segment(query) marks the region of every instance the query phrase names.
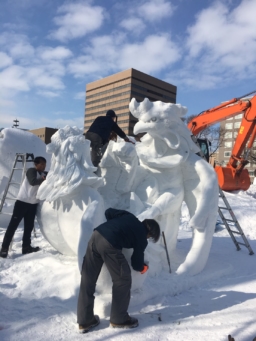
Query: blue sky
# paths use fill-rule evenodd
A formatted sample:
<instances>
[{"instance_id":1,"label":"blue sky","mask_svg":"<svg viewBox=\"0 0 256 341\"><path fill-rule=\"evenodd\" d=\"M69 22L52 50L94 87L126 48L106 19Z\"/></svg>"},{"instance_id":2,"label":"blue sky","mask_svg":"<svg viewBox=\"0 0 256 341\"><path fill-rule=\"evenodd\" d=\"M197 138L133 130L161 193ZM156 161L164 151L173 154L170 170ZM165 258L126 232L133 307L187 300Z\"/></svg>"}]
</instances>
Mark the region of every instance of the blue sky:
<instances>
[{"instance_id":1,"label":"blue sky","mask_svg":"<svg viewBox=\"0 0 256 341\"><path fill-rule=\"evenodd\" d=\"M85 84L128 68L134 68L178 86L177 102L188 107L188 114L197 114L226 100L243 95L256 89L256 0L223 0L219 1L201 0L150 0L123 1L109 0L82 1L44 0L0 0L0 127L11 127L15 118L19 119L21 128L33 129L46 126L59 128L68 125L83 127L85 92Z\"/></svg>"}]
</instances>

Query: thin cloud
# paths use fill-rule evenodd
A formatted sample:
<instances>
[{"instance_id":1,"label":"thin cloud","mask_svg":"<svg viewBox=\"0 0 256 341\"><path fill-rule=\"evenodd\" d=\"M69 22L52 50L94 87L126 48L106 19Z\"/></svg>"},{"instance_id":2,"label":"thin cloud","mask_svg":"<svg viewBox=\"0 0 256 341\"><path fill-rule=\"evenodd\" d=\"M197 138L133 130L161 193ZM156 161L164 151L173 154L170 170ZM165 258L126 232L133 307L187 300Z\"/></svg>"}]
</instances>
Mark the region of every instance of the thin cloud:
<instances>
[{"instance_id":1,"label":"thin cloud","mask_svg":"<svg viewBox=\"0 0 256 341\"><path fill-rule=\"evenodd\" d=\"M172 15L174 11L174 8L171 2L163 0L152 0L146 2L142 5L138 7L138 15L147 20L152 22L161 20Z\"/></svg>"},{"instance_id":2,"label":"thin cloud","mask_svg":"<svg viewBox=\"0 0 256 341\"><path fill-rule=\"evenodd\" d=\"M58 10L58 14L53 20L55 24L60 28L50 33L49 38L58 40L63 41L67 41L73 39L82 37L100 28L104 20L104 8L99 6L92 6L88 4L78 3L71 3L61 6Z\"/></svg>"},{"instance_id":3,"label":"thin cloud","mask_svg":"<svg viewBox=\"0 0 256 341\"><path fill-rule=\"evenodd\" d=\"M74 99L81 100L85 100L85 91L81 92L79 92L75 94Z\"/></svg>"},{"instance_id":4,"label":"thin cloud","mask_svg":"<svg viewBox=\"0 0 256 341\"><path fill-rule=\"evenodd\" d=\"M24 68L16 65L13 65L3 70L0 74L0 88L5 89L11 89L17 91L27 91L31 90L25 76L25 72Z\"/></svg>"},{"instance_id":5,"label":"thin cloud","mask_svg":"<svg viewBox=\"0 0 256 341\"><path fill-rule=\"evenodd\" d=\"M3 68L8 66L12 64L12 58L7 55L6 53L2 52L0 52L0 68Z\"/></svg>"},{"instance_id":6,"label":"thin cloud","mask_svg":"<svg viewBox=\"0 0 256 341\"><path fill-rule=\"evenodd\" d=\"M220 2L215 3L210 7L202 11L197 17L195 24L188 29L187 47L189 52L189 58L200 58L200 63L205 70L208 64L212 65L211 72L216 72L229 69L232 72L242 72L247 70L248 65L256 67L256 22L255 18L256 8L256 2L253 0L243 0L237 7L232 10Z\"/></svg>"},{"instance_id":7,"label":"thin cloud","mask_svg":"<svg viewBox=\"0 0 256 341\"><path fill-rule=\"evenodd\" d=\"M71 61L68 67L69 72L73 74L76 77L84 77L84 75L104 73L107 74L112 71L116 72L123 69L127 69L133 67L145 72L155 72L160 71L168 66L170 66L174 63L179 60L181 56L179 47L174 43L168 35L152 35L139 42L135 43L125 43L122 39L119 41L113 36L104 36L93 39L90 46L85 51L85 55ZM102 65L104 65L104 70L102 69Z\"/></svg>"},{"instance_id":8,"label":"thin cloud","mask_svg":"<svg viewBox=\"0 0 256 341\"><path fill-rule=\"evenodd\" d=\"M62 46L58 46L54 48L50 47L44 47L40 49L39 48L38 54L40 54L40 58L44 60L60 60L68 58L72 56L74 54L67 48Z\"/></svg>"},{"instance_id":9,"label":"thin cloud","mask_svg":"<svg viewBox=\"0 0 256 341\"><path fill-rule=\"evenodd\" d=\"M133 31L132 32L136 31L137 33L143 31L146 27L147 26L143 23L142 19L134 17L132 17L130 18L124 19L124 20L120 22L120 26L124 28L129 31Z\"/></svg>"},{"instance_id":10,"label":"thin cloud","mask_svg":"<svg viewBox=\"0 0 256 341\"><path fill-rule=\"evenodd\" d=\"M168 35L152 35L147 37L144 41L140 43L126 44L122 49L120 53L119 64L121 69L129 68L132 67L137 68L142 71L151 73L160 71L165 68L172 65L174 63L179 60L181 56L179 47L173 42Z\"/></svg>"},{"instance_id":11,"label":"thin cloud","mask_svg":"<svg viewBox=\"0 0 256 341\"><path fill-rule=\"evenodd\" d=\"M38 91L37 94L44 97L48 98L52 98L59 97L60 95L60 94L55 92L49 91Z\"/></svg>"}]
</instances>

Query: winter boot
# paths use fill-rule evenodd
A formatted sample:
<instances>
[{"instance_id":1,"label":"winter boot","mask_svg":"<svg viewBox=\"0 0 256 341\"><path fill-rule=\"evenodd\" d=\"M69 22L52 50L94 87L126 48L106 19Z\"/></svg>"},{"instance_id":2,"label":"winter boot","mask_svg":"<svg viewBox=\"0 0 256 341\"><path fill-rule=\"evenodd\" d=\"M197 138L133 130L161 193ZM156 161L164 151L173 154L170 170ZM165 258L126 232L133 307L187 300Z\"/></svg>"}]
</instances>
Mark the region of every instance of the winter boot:
<instances>
[{"instance_id":1,"label":"winter boot","mask_svg":"<svg viewBox=\"0 0 256 341\"><path fill-rule=\"evenodd\" d=\"M90 330L95 327L100 323L100 320L98 315L94 315L94 319L89 323L84 325L79 325L79 333L81 333L81 334L89 332L89 330Z\"/></svg>"},{"instance_id":2,"label":"winter boot","mask_svg":"<svg viewBox=\"0 0 256 341\"><path fill-rule=\"evenodd\" d=\"M138 326L139 325L138 321L139 320L133 317L129 316L129 317L125 322L121 324L117 324L113 323L110 321L110 326L112 326L114 328L123 328L125 329L130 328L134 328Z\"/></svg>"},{"instance_id":3,"label":"winter boot","mask_svg":"<svg viewBox=\"0 0 256 341\"><path fill-rule=\"evenodd\" d=\"M1 247L0 256L0 257L5 258L7 258L8 253L8 249L2 248Z\"/></svg>"},{"instance_id":4,"label":"winter boot","mask_svg":"<svg viewBox=\"0 0 256 341\"><path fill-rule=\"evenodd\" d=\"M27 254L40 251L40 248L39 247L35 247L30 246L22 248L22 252L23 256L25 254Z\"/></svg>"}]
</instances>

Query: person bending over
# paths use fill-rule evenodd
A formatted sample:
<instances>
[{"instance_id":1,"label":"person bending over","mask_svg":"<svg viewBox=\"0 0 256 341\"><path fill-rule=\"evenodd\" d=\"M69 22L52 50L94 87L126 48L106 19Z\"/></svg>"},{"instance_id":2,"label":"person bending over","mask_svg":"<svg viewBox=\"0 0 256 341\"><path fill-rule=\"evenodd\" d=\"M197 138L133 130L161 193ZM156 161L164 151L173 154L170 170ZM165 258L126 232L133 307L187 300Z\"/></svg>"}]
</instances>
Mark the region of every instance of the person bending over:
<instances>
[{"instance_id":1,"label":"person bending over","mask_svg":"<svg viewBox=\"0 0 256 341\"><path fill-rule=\"evenodd\" d=\"M160 237L160 229L158 223L152 219L147 219L141 222L132 214L126 211L110 208L104 213L108 221L95 228L88 244L82 267L80 290L78 299L77 314L77 320L80 333L86 333L91 329L100 323L98 315L94 315L94 296L96 283L104 262L113 281L112 292L112 302L110 318L110 325L115 328L133 328L138 326L138 320L127 313L130 300L131 278L131 271L128 263L122 252L122 248L133 248L133 253L131 257L131 264L134 270L143 273L147 272L148 266L144 264L144 252L148 243L147 239L151 237L155 243Z\"/></svg>"},{"instance_id":2,"label":"person bending over","mask_svg":"<svg viewBox=\"0 0 256 341\"><path fill-rule=\"evenodd\" d=\"M46 165L46 159L41 156L34 158L34 168L29 168L26 173L26 176L23 182L18 193L13 212L10 222L8 226L2 243L2 247L0 253L0 257L6 258L8 254L8 250L15 232L22 219L24 219L24 227L22 247L22 254L26 254L39 251L39 247L31 247L31 235L34 225L35 216L36 214L37 204L39 201L36 197L38 189L42 182L45 180L47 172L44 172Z\"/></svg>"},{"instance_id":3,"label":"person bending over","mask_svg":"<svg viewBox=\"0 0 256 341\"><path fill-rule=\"evenodd\" d=\"M120 137L124 139L127 142L133 143L126 135L116 122L117 116L113 110L108 110L105 116L98 116L94 121L87 132L84 134L87 140L91 140L91 157L93 165L97 168L106 149L112 131L116 133Z\"/></svg>"}]
</instances>

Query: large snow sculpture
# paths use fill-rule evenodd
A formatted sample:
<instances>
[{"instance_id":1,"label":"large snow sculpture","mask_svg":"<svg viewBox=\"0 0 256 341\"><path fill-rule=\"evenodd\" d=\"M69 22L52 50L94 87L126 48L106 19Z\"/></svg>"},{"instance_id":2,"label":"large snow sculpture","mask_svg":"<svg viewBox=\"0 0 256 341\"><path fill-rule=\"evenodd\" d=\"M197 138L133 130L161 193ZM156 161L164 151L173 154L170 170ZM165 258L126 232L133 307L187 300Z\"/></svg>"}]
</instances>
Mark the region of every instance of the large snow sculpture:
<instances>
[{"instance_id":1,"label":"large snow sculpture","mask_svg":"<svg viewBox=\"0 0 256 341\"><path fill-rule=\"evenodd\" d=\"M140 105L133 99L130 104L130 110L139 120L134 129L134 133L147 132L140 142L135 145L120 140L110 142L101 162L96 174L90 158L90 142L84 139L81 131L76 128L65 127L53 135L51 144L47 145L47 151L52 153L51 168L46 180L40 188L38 194L39 199L43 200L39 210L39 224L47 240L61 253L78 255L79 267L81 265L87 243L94 228L105 221L104 213L106 208L113 207L130 211L142 221L147 218L154 218L158 220L167 240L169 251L175 251L182 204L184 199L190 212L190 225L193 230L193 239L191 248L184 262L180 262L177 273L194 275L200 272L205 266L209 253L217 215L218 185L214 170L203 160L195 154L199 150L192 140L189 131L180 118L187 112L183 106L158 102L151 103L147 98ZM163 246L149 244L145 256L150 262L149 275L160 274L165 263ZM103 269L97 288L101 293L111 286L105 270ZM146 277L133 273L133 288L139 288ZM131 250L125 251L128 261Z\"/></svg>"},{"instance_id":2,"label":"large snow sculpture","mask_svg":"<svg viewBox=\"0 0 256 341\"><path fill-rule=\"evenodd\" d=\"M193 230L193 240L191 248L184 262L178 267L177 274L187 273L193 275L199 273L205 266L209 253L217 216L218 194L218 185L215 173L211 166L194 153L200 151L192 140L190 132L180 118L186 114L186 108L180 105L164 103L159 101L152 103L146 98L142 103L138 103L133 98L130 104L130 111L139 120L134 129L134 134L147 133L136 146L137 153L139 157L141 166L146 171L136 178L138 185L134 192L149 206L137 217L141 220L148 218L157 218L166 236L168 246L171 251L175 249L177 238L182 200L186 201L190 215L190 225ZM152 189L152 182L147 183L140 180L147 178L149 173L154 177L155 181Z\"/></svg>"},{"instance_id":3,"label":"large snow sculpture","mask_svg":"<svg viewBox=\"0 0 256 341\"><path fill-rule=\"evenodd\" d=\"M78 255L79 266L81 266L87 243L91 235L94 228L105 221L104 212L104 202L97 190L98 187L103 185L103 179L95 175L96 168L92 165L90 155L90 142L83 137L82 131L75 127L73 128L67 126L57 131L51 138L51 143L47 145L47 152L52 153L51 167L46 179L39 189L37 197L41 200L38 211L38 221L42 232L45 237L53 247L63 254Z\"/></svg>"}]
</instances>

